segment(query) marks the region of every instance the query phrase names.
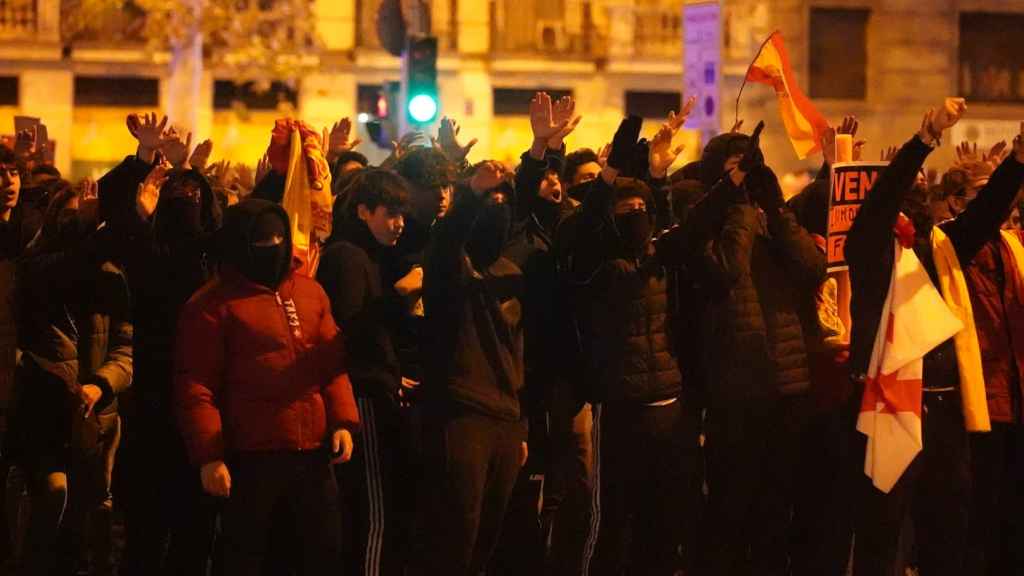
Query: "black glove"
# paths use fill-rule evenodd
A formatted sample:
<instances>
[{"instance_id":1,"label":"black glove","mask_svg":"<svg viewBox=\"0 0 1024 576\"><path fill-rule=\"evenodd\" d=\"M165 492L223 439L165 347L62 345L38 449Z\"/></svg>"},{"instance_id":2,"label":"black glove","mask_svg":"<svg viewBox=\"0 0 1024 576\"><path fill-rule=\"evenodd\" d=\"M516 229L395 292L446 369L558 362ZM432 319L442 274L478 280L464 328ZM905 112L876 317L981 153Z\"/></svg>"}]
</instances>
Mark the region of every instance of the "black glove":
<instances>
[{"instance_id":1,"label":"black glove","mask_svg":"<svg viewBox=\"0 0 1024 576\"><path fill-rule=\"evenodd\" d=\"M777 214L784 204L784 199L782 190L776 174L763 163L754 167L745 180L746 187L752 199L768 214Z\"/></svg>"},{"instance_id":2,"label":"black glove","mask_svg":"<svg viewBox=\"0 0 1024 576\"><path fill-rule=\"evenodd\" d=\"M621 122L613 138L611 150L607 162L608 166L623 172L628 170L633 162L636 144L640 134L642 123L640 116L630 115Z\"/></svg>"},{"instance_id":3,"label":"black glove","mask_svg":"<svg viewBox=\"0 0 1024 576\"><path fill-rule=\"evenodd\" d=\"M761 133L764 127L764 122L760 121L751 135L747 150L744 155L739 164L738 169L746 173L751 172L756 166L763 165L764 161L764 156L759 146Z\"/></svg>"}]
</instances>

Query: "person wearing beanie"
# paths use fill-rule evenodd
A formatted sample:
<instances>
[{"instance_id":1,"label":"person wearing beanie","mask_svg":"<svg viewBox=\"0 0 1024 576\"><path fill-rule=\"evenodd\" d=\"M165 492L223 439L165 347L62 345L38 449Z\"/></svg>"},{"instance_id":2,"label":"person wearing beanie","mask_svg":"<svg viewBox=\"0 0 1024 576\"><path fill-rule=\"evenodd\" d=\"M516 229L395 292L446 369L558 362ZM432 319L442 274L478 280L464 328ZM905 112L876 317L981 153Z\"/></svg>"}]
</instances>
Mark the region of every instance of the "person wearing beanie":
<instances>
[{"instance_id":1,"label":"person wearing beanie","mask_svg":"<svg viewBox=\"0 0 1024 576\"><path fill-rule=\"evenodd\" d=\"M260 575L276 510L287 510L302 549L289 555L303 574L334 574L340 562L340 517L337 486L331 463L350 460L359 419L349 377L344 339L334 322L328 297L317 282L295 272L287 214L278 204L251 198L228 208L218 242L221 273L189 299L181 312L175 356L174 406L190 460L199 470L204 491L213 496L226 499L222 518L225 574Z\"/></svg>"}]
</instances>

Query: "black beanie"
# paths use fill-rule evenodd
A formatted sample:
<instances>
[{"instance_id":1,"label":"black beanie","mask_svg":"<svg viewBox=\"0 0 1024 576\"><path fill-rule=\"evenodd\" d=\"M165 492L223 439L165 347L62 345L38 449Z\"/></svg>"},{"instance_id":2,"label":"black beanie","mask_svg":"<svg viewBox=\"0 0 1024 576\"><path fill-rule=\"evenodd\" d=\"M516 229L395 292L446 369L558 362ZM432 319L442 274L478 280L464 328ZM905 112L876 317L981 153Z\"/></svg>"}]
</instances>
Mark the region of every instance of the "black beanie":
<instances>
[{"instance_id":1,"label":"black beanie","mask_svg":"<svg viewBox=\"0 0 1024 576\"><path fill-rule=\"evenodd\" d=\"M700 181L708 192L723 177L725 163L731 156L744 153L749 145L750 139L749 135L738 133L728 133L718 135L710 140L705 147L700 162Z\"/></svg>"}]
</instances>

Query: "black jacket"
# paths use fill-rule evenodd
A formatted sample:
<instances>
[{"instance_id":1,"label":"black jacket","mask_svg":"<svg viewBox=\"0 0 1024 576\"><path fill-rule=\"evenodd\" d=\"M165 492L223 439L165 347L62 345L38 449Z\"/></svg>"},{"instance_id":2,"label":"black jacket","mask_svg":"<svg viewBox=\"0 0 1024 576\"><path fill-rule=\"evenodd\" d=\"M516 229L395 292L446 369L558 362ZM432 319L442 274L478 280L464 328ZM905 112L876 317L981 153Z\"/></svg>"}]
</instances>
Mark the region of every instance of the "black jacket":
<instances>
[{"instance_id":1,"label":"black jacket","mask_svg":"<svg viewBox=\"0 0 1024 576\"><path fill-rule=\"evenodd\" d=\"M395 401L399 389L402 373L398 355L392 342L392 335L398 328L404 314L402 300L391 285L383 280L380 264L381 254L386 251L375 239L364 222L349 222L342 237L331 243L322 251L317 277L331 301L332 313L345 335L349 354L349 372L355 394L360 397L371 397Z\"/></svg>"},{"instance_id":2,"label":"black jacket","mask_svg":"<svg viewBox=\"0 0 1024 576\"><path fill-rule=\"evenodd\" d=\"M708 350L708 379L712 399L741 400L802 393L809 388L808 360L799 313L802 302L814 299L814 292L826 273L825 257L787 207L765 217L748 199L746 190L736 186L726 177L695 208L689 219L687 234L691 256L695 258L692 267L707 301L704 323Z\"/></svg>"},{"instance_id":3,"label":"black jacket","mask_svg":"<svg viewBox=\"0 0 1024 576\"><path fill-rule=\"evenodd\" d=\"M669 334L669 309L667 271L654 256L653 246L641 259L627 255L612 221L613 188L598 178L591 187L576 222L576 226L570 276L576 287L576 297L582 299L579 322L586 365L587 399L593 402L611 401L644 404L668 400L679 396L682 389L682 377L674 354L674 347Z\"/></svg>"},{"instance_id":4,"label":"black jacket","mask_svg":"<svg viewBox=\"0 0 1024 576\"><path fill-rule=\"evenodd\" d=\"M508 421L518 421L524 416L519 397L524 381L523 336L521 301L523 290L522 270L508 259L501 257L486 270L476 270L471 263L465 248L484 201L468 190L459 190L454 204L447 215L435 224L424 268L424 294L426 314L423 355L426 368L423 386L427 401L440 401L453 408L467 409L490 417Z\"/></svg>"},{"instance_id":5,"label":"black jacket","mask_svg":"<svg viewBox=\"0 0 1024 576\"><path fill-rule=\"evenodd\" d=\"M880 177L859 211L846 240L845 251L851 278L851 310L852 324L850 365L853 375L862 377L867 371L874 342L891 279L894 261L895 223L919 171L932 149L916 136L903 146ZM962 267L968 266L983 245L990 240L1010 214L1013 202L1024 179L1024 165L1010 155L992 175L988 183L960 215L940 225L952 242ZM924 382L926 387L943 387L958 384L955 350L951 339L929 353L924 360ZM929 230L918 230L914 250L937 287L937 274L932 253Z\"/></svg>"}]
</instances>

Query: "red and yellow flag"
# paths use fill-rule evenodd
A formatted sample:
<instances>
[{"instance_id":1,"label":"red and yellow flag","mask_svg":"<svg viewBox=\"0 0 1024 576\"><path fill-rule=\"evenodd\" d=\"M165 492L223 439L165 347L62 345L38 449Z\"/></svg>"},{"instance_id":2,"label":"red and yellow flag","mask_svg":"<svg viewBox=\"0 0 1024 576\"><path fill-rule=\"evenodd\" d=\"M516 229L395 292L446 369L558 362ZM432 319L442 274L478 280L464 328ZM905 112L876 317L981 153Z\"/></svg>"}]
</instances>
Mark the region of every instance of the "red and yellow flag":
<instances>
[{"instance_id":1,"label":"red and yellow flag","mask_svg":"<svg viewBox=\"0 0 1024 576\"><path fill-rule=\"evenodd\" d=\"M775 89L786 130L796 153L799 158L803 159L820 149L820 140L828 126L827 122L800 89L795 79L781 33L777 30L769 37L748 69L746 81L770 85Z\"/></svg>"}]
</instances>

